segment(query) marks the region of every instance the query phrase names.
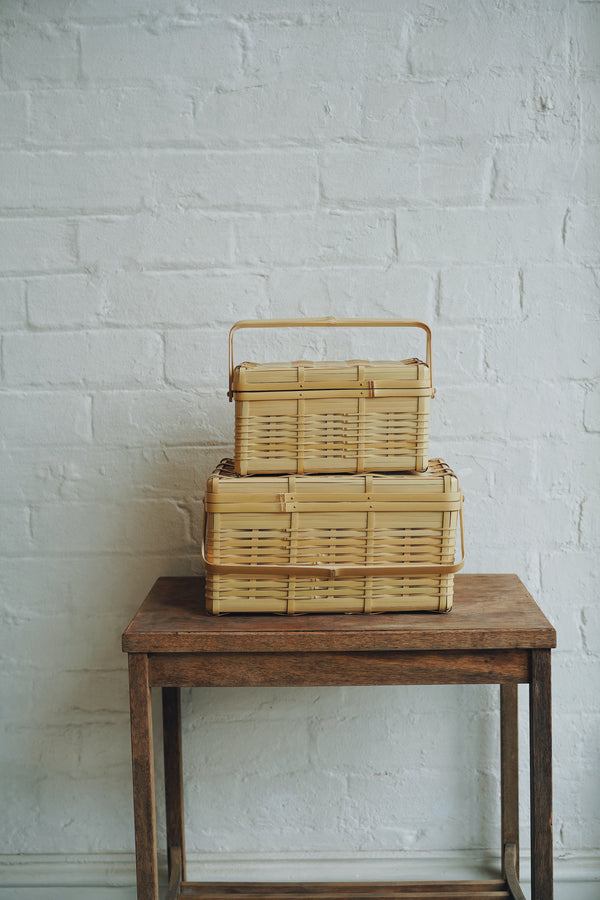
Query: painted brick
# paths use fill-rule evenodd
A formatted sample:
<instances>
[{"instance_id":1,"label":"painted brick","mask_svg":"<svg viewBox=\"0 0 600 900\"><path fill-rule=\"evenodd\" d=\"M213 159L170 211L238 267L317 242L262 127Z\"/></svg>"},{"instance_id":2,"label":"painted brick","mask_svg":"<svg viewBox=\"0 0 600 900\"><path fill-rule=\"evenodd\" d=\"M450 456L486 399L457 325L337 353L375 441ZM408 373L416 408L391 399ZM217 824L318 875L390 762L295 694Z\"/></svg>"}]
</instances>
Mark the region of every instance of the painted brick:
<instances>
[{"instance_id":1,"label":"painted brick","mask_svg":"<svg viewBox=\"0 0 600 900\"><path fill-rule=\"evenodd\" d=\"M197 330L167 331L165 338L165 374L167 382L178 387L193 387L206 388L215 382L223 384L227 384L228 374L225 334L221 331L215 331L207 329Z\"/></svg>"},{"instance_id":2,"label":"painted brick","mask_svg":"<svg viewBox=\"0 0 600 900\"><path fill-rule=\"evenodd\" d=\"M344 26L345 40L339 41L340 23L338 17L326 14L308 18L301 16L288 20L283 27L276 22L253 22L250 31L249 71L257 83L273 83L282 79L299 82L302 72L310 72L310 82L342 83L355 81L356 71L362 71L374 79L406 74L408 70L406 54L406 33L404 22L386 16L352 11L353 20Z\"/></svg>"},{"instance_id":3,"label":"painted brick","mask_svg":"<svg viewBox=\"0 0 600 900\"><path fill-rule=\"evenodd\" d=\"M0 574L0 593L3 609L16 620L49 616L48 595L60 597L60 615L70 615L79 622L86 619L88 630L94 623L93 611L101 607L104 615L110 619L110 632L99 636L105 645L111 641L113 635L136 612L140 595L145 595L160 574L176 574L177 564L185 571L180 559L174 564L165 556L146 556L142 559L115 554L107 568L106 557L99 554L90 556L71 556L67 567L58 555L30 556L4 560ZM105 670L84 668L78 675L88 684L96 683L96 689L82 692L78 709L74 709L68 694L69 674L60 660L60 643L51 657L45 654L36 663L45 675L54 674L56 681L47 685L43 696L35 698L35 721L42 720L45 700L47 704L48 720L64 726L106 721L110 715L112 721L128 717L127 660L115 656L115 666ZM34 660L25 658L26 668L35 667ZM24 606L22 597L28 597L30 602ZM46 591L39 591L40 582L44 584Z\"/></svg>"},{"instance_id":4,"label":"painted brick","mask_svg":"<svg viewBox=\"0 0 600 900\"><path fill-rule=\"evenodd\" d=\"M436 385L445 386L449 389L451 385L463 383L474 384L480 382L483 376L483 363L484 357L483 336L481 330L472 325L465 327L438 327L434 329L435 339L435 344L432 336L434 380Z\"/></svg>"},{"instance_id":5,"label":"painted brick","mask_svg":"<svg viewBox=\"0 0 600 900\"><path fill-rule=\"evenodd\" d=\"M3 740L0 744L0 752L3 775L8 776L3 787L3 800L6 809L10 804L16 811L23 798L14 774L20 768L18 764L19 754L13 753L16 742L22 747L22 734L19 735L20 727L25 728L30 725L34 705L31 678L31 667L29 661L24 662L22 658L15 658L18 647L13 643L12 647L0 636L3 646L3 660L0 669L0 699L4 709L11 708L11 727L3 729ZM27 772L30 789L35 782L35 769L32 765ZM10 567L14 561L6 556L2 561L2 567ZM15 679L15 673L22 677ZM10 621L9 614L5 618Z\"/></svg>"},{"instance_id":6,"label":"painted brick","mask_svg":"<svg viewBox=\"0 0 600 900\"><path fill-rule=\"evenodd\" d=\"M48 209L60 211L93 211L118 210L139 207L143 199L150 191L150 174L144 159L130 153L73 153L58 152L33 154L14 151L0 152L0 167L11 172L11 178L3 181L0 190L0 206L7 210Z\"/></svg>"},{"instance_id":7,"label":"painted brick","mask_svg":"<svg viewBox=\"0 0 600 900\"><path fill-rule=\"evenodd\" d=\"M133 19L138 17L147 18L149 14L149 8L146 0L103 0L99 9L95 3L88 0L46 0L42 7L35 3L30 4L29 0L25 0L28 20L44 22L48 20L60 22L68 21L99 23L106 21L116 21ZM175 1L166 5L165 9L169 8L170 12L174 13L183 11L183 6ZM19 11L23 12L23 0L11 0Z\"/></svg>"},{"instance_id":8,"label":"painted brick","mask_svg":"<svg viewBox=\"0 0 600 900\"><path fill-rule=\"evenodd\" d=\"M429 758L422 764L428 766L427 797L424 798L424 781L421 767L408 768L406 757L401 771L389 764L387 770L361 775L351 775L348 780L349 801L347 808L349 823L355 828L360 821L364 850L393 852L395 847L401 846L410 853L432 852L440 844L450 847L472 845L469 822L456 816L454 792L466 797L474 790L473 782L476 778L476 761L467 759L463 748L468 746L469 736L465 735L461 747L461 768L459 778L454 784L451 792L444 788L444 778L447 784L448 774L432 766ZM492 816L497 811L490 809L486 796L484 819L479 825L479 838L484 841L495 820ZM437 740L435 744L441 758L452 758L452 754L446 754ZM399 739L405 744L408 732L414 731L412 727L405 730ZM436 735L440 739L451 736L439 730ZM432 743L432 728L427 736L428 744ZM483 792L476 790L477 796L481 798ZM428 822L428 828L423 828L423 821ZM396 798L396 802L389 803L391 797Z\"/></svg>"},{"instance_id":9,"label":"painted brick","mask_svg":"<svg viewBox=\"0 0 600 900\"><path fill-rule=\"evenodd\" d=\"M507 321L488 330L485 343L485 361L489 376L509 382L518 380L525 385L529 380L539 382L544 378L590 378L597 374L595 351L600 341L600 318L582 323L562 301L554 303L548 298L543 311L534 316L528 316L517 322ZM569 355L564 354L565 346L569 346ZM545 338L540 341L541 332Z\"/></svg>"},{"instance_id":10,"label":"painted brick","mask_svg":"<svg viewBox=\"0 0 600 900\"><path fill-rule=\"evenodd\" d=\"M93 403L93 427L96 440L102 443L120 446L123 442L135 446L219 444L231 444L233 440L233 409L226 401L226 382L216 398L212 392L204 395L196 392L181 392L170 390L151 392L125 391L114 391L96 394Z\"/></svg>"},{"instance_id":11,"label":"painted brick","mask_svg":"<svg viewBox=\"0 0 600 900\"><path fill-rule=\"evenodd\" d=\"M21 86L54 83L74 82L78 78L79 55L76 31L67 26L44 23L37 26L26 24L14 24L4 36L0 47L2 55L3 75L8 84Z\"/></svg>"},{"instance_id":12,"label":"painted brick","mask_svg":"<svg viewBox=\"0 0 600 900\"><path fill-rule=\"evenodd\" d=\"M579 3L574 11L577 24L576 46L577 62L582 72L597 76L600 72L600 10L596 3Z\"/></svg>"},{"instance_id":13,"label":"painted brick","mask_svg":"<svg viewBox=\"0 0 600 900\"><path fill-rule=\"evenodd\" d=\"M518 208L448 209L399 210L397 214L398 256L402 262L450 262L460 258L462 262L492 265L550 261L559 256L561 248L562 223L564 210L551 206L523 207Z\"/></svg>"},{"instance_id":14,"label":"painted brick","mask_svg":"<svg viewBox=\"0 0 600 900\"><path fill-rule=\"evenodd\" d=\"M578 658L572 654L561 652L557 650L554 655L555 659L555 664L553 668L553 682L555 686L553 694L553 705L558 704L559 709L568 710L570 715L579 714L585 714L589 707L589 698L586 691L582 689L582 685L593 683L594 673L599 665L596 658Z\"/></svg>"},{"instance_id":15,"label":"painted brick","mask_svg":"<svg viewBox=\"0 0 600 900\"><path fill-rule=\"evenodd\" d=\"M512 320L520 320L522 313L520 307L520 279L516 267L493 266L468 266L454 267L450 265L441 269L440 286L440 319L443 323L458 324L480 323L505 319Z\"/></svg>"},{"instance_id":16,"label":"painted brick","mask_svg":"<svg viewBox=\"0 0 600 900\"><path fill-rule=\"evenodd\" d=\"M54 726L47 728L44 741L36 749L37 760L41 771L52 771L62 776L68 776L78 769L81 760L82 744L82 729L76 726L67 728Z\"/></svg>"},{"instance_id":17,"label":"painted brick","mask_svg":"<svg viewBox=\"0 0 600 900\"><path fill-rule=\"evenodd\" d=\"M88 725L81 730L81 756L79 770L83 777L87 776L93 778L97 775L98 766L115 774L119 779L127 777L128 756L130 755L130 745L127 734L117 725L109 729L111 740L105 741L101 730L107 727L101 723Z\"/></svg>"},{"instance_id":18,"label":"painted brick","mask_svg":"<svg viewBox=\"0 0 600 900\"><path fill-rule=\"evenodd\" d=\"M476 573L513 572L520 578L541 608L546 609L539 586L539 555L534 551L528 551L520 547L516 547L514 542L503 547L497 546L495 541L493 546L485 540L485 532L481 537L473 534L472 525L477 519L477 512L473 509L473 517L469 519L471 509L465 499L465 529L470 536L467 539L469 543L464 570L465 573ZM489 522L484 531L491 526Z\"/></svg>"},{"instance_id":19,"label":"painted brick","mask_svg":"<svg viewBox=\"0 0 600 900\"><path fill-rule=\"evenodd\" d=\"M185 511L170 501L137 500L124 505L108 504L96 501L92 504L71 503L42 504L32 512L32 527L33 539L38 551L54 553L120 553L125 548L135 548L135 552L177 551L189 547Z\"/></svg>"},{"instance_id":20,"label":"painted brick","mask_svg":"<svg viewBox=\"0 0 600 900\"><path fill-rule=\"evenodd\" d=\"M343 821L345 804L345 780L337 773L299 770L271 776L264 773L244 777L242 785L240 775L235 779L216 775L207 786L204 776L197 778L191 792L191 801L196 808L202 796L206 822L216 822L218 812L218 826L203 827L193 824L189 832L191 842L206 849L224 852L257 852L267 844L272 851L286 851L291 841L298 852L314 847L315 837L330 834L329 847L340 848L336 841L343 841L343 831L338 824ZM243 823L241 828L235 827L235 823Z\"/></svg>"},{"instance_id":21,"label":"painted brick","mask_svg":"<svg viewBox=\"0 0 600 900\"><path fill-rule=\"evenodd\" d=\"M252 265L265 264L309 265L319 263L328 265L347 262L379 264L392 261L395 252L392 216L383 212L355 212L346 213L288 214L247 218L240 218L236 224L237 258L239 262Z\"/></svg>"},{"instance_id":22,"label":"painted brick","mask_svg":"<svg viewBox=\"0 0 600 900\"><path fill-rule=\"evenodd\" d=\"M597 80L583 81L580 85L580 91L582 107L581 119L583 139L589 141L600 141L600 86Z\"/></svg>"},{"instance_id":23,"label":"painted brick","mask_svg":"<svg viewBox=\"0 0 600 900\"><path fill-rule=\"evenodd\" d=\"M20 555L31 548L30 519L29 509L19 506L11 506L5 505L0 520L0 553L4 556Z\"/></svg>"},{"instance_id":24,"label":"painted brick","mask_svg":"<svg viewBox=\"0 0 600 900\"><path fill-rule=\"evenodd\" d=\"M0 93L0 121L2 125L0 132L0 146L21 146L26 140L28 136L27 101L27 95L23 92L16 92L12 93Z\"/></svg>"},{"instance_id":25,"label":"painted brick","mask_svg":"<svg viewBox=\"0 0 600 900\"><path fill-rule=\"evenodd\" d=\"M356 49L364 52L363 70L369 80L379 81L408 76L410 69L408 52L411 38L410 33L412 18L409 9L398 9L395 16L389 16L389 8L385 3L367 8L350 8L346 14L342 10L342 19L349 43L353 43ZM355 64L345 80L354 81ZM339 21L334 18L331 23L339 28Z\"/></svg>"},{"instance_id":26,"label":"painted brick","mask_svg":"<svg viewBox=\"0 0 600 900\"><path fill-rule=\"evenodd\" d=\"M597 651L588 645L588 620L596 614L588 596L586 585L597 564L597 559L592 551L575 551L566 555L560 552L542 554L540 563L542 586L544 601L552 612L553 622L558 629L561 649L590 654Z\"/></svg>"},{"instance_id":27,"label":"painted brick","mask_svg":"<svg viewBox=\"0 0 600 900\"><path fill-rule=\"evenodd\" d=\"M92 332L16 334L6 336L4 342L4 361L6 382L11 384L54 385L66 384L95 385L112 385L116 379L122 386L134 386L142 384L154 385L162 381L162 343L159 337L150 331L113 331Z\"/></svg>"},{"instance_id":28,"label":"painted brick","mask_svg":"<svg viewBox=\"0 0 600 900\"><path fill-rule=\"evenodd\" d=\"M535 457L535 483L539 491L547 496L580 499L584 497L588 488L588 460L593 459L600 448L600 437L596 434L577 431L551 442L543 439L536 440L532 447ZM585 394L585 400L589 398L590 394Z\"/></svg>"},{"instance_id":29,"label":"painted brick","mask_svg":"<svg viewBox=\"0 0 600 900\"><path fill-rule=\"evenodd\" d=\"M362 100L362 136L368 141L405 146L416 146L421 138L421 128L419 120L419 103L414 102L415 95L420 95L423 86L411 82L393 81L388 83L369 82L365 85Z\"/></svg>"},{"instance_id":30,"label":"painted brick","mask_svg":"<svg viewBox=\"0 0 600 900\"><path fill-rule=\"evenodd\" d=\"M75 804L81 805L81 813L90 824L91 828L98 830L101 826L102 819L101 808L104 803L109 804L114 811L111 827L111 841L104 839L94 845L100 852L109 850L113 841L123 848L127 847L127 833L131 826L130 814L118 806L122 788L118 782L107 779L107 785L101 779L75 779L71 776L57 776L57 779L43 779L39 787L39 803L40 817L44 820L58 809L69 809ZM64 815L58 815L56 832L48 838L44 836L43 829L34 827L29 844L40 852L45 849L50 853L56 852L61 843L59 835L71 845L75 853L85 852L86 844L82 834L73 820Z\"/></svg>"},{"instance_id":31,"label":"painted brick","mask_svg":"<svg viewBox=\"0 0 600 900\"><path fill-rule=\"evenodd\" d=\"M598 196L600 189L600 177L598 173L598 168L600 165L600 147L596 144L589 144L582 147L576 162L575 170L572 177L573 181L571 192L571 196L574 196L582 202L586 202L587 198Z\"/></svg>"},{"instance_id":32,"label":"painted brick","mask_svg":"<svg viewBox=\"0 0 600 900\"><path fill-rule=\"evenodd\" d=\"M463 141L468 134L471 140L486 140L504 136L533 135L536 131L536 106L531 88L519 73L502 72L486 68L452 79L417 81L413 80L367 83L364 88L362 133L365 140L397 145L414 145L426 141Z\"/></svg>"},{"instance_id":33,"label":"painted brick","mask_svg":"<svg viewBox=\"0 0 600 900\"><path fill-rule=\"evenodd\" d=\"M422 148L420 154L420 176L423 198L435 197L437 203L452 205L475 205L483 202L489 192L491 161L489 150L482 144L462 141L458 146L439 146Z\"/></svg>"},{"instance_id":34,"label":"painted brick","mask_svg":"<svg viewBox=\"0 0 600 900\"><path fill-rule=\"evenodd\" d=\"M536 310L542 310L545 304L550 304L552 309L562 306L571 310L574 319L579 321L580 328L584 329L588 323L593 324L598 317L598 273L593 268L573 265L529 265L524 266L522 279L523 293L523 313L534 314Z\"/></svg>"},{"instance_id":35,"label":"painted brick","mask_svg":"<svg viewBox=\"0 0 600 900\"><path fill-rule=\"evenodd\" d=\"M153 154L150 164L158 200L163 203L177 202L189 206L214 207L239 209L250 208L262 209L273 207L312 207L316 205L318 194L317 165L314 152L302 150L233 153L229 152L210 153L185 151L174 153Z\"/></svg>"},{"instance_id":36,"label":"painted brick","mask_svg":"<svg viewBox=\"0 0 600 900\"><path fill-rule=\"evenodd\" d=\"M74 227L70 222L59 219L11 218L0 220L0 273L26 273L74 269L76 265L75 232Z\"/></svg>"},{"instance_id":37,"label":"painted brick","mask_svg":"<svg viewBox=\"0 0 600 900\"><path fill-rule=\"evenodd\" d=\"M466 496L475 493L482 496L492 496L498 479L498 471L503 472L505 468L510 466L514 458L506 441L500 442L481 438L476 447L469 437L462 439L459 435L452 438L437 438L431 445L431 455L440 456L448 462L457 475ZM519 472L527 473L531 466L530 454L519 449ZM431 418L437 422L438 412L437 394L431 406ZM438 394L444 391L440 386Z\"/></svg>"},{"instance_id":38,"label":"painted brick","mask_svg":"<svg viewBox=\"0 0 600 900\"><path fill-rule=\"evenodd\" d=\"M296 722L293 728L288 721L285 727L280 727L283 723L274 721L273 739L266 746L264 740L264 723L253 719L248 720L230 719L226 721L215 722L204 736L202 751L197 758L200 765L211 767L211 759L220 758L220 773L234 777L243 771L245 777L260 776L267 769L275 775L289 773L289 760L293 757L306 765L309 739L306 723ZM205 731L200 724L200 732ZM192 728L192 734L197 729Z\"/></svg>"},{"instance_id":39,"label":"painted brick","mask_svg":"<svg viewBox=\"0 0 600 900\"><path fill-rule=\"evenodd\" d=\"M323 771L329 770L333 761L343 771L349 773L370 772L374 769L388 769L392 767L393 749L390 737L390 726L386 720L378 717L369 719L354 716L334 723L324 721L320 727L313 727L314 736L313 743L312 762L316 769ZM359 734L363 734L366 727L372 740L370 753L365 755Z\"/></svg>"},{"instance_id":40,"label":"painted brick","mask_svg":"<svg viewBox=\"0 0 600 900\"><path fill-rule=\"evenodd\" d=\"M71 328L92 326L101 324L106 301L101 284L93 280L88 275L71 274L65 275L43 276L27 280L27 311L28 323L37 328Z\"/></svg>"},{"instance_id":41,"label":"painted brick","mask_svg":"<svg viewBox=\"0 0 600 900\"><path fill-rule=\"evenodd\" d=\"M384 269L352 267L293 270L287 269L274 269L268 278L273 317L293 317L298 315L312 317L331 315L340 317L357 316L401 318L414 318L431 323L434 313L434 274L426 269L391 265Z\"/></svg>"},{"instance_id":42,"label":"painted brick","mask_svg":"<svg viewBox=\"0 0 600 900\"><path fill-rule=\"evenodd\" d=\"M583 549L592 548L598 549L600 545L600 525L597 514L597 510L600 497L597 491L589 491L581 505L581 514L579 524L579 534L580 544Z\"/></svg>"},{"instance_id":43,"label":"painted brick","mask_svg":"<svg viewBox=\"0 0 600 900\"><path fill-rule=\"evenodd\" d=\"M460 480L461 486L469 503L480 498L485 501L498 499L516 492L530 492L539 488L536 479L536 457L530 445L523 442L511 441L505 438L498 440L482 438L475 442L467 436L457 435L449 436L441 440L436 438L436 450L452 467ZM472 539L485 546L486 534L479 536L472 535ZM438 394L432 404L432 417L437 420L437 406Z\"/></svg>"},{"instance_id":44,"label":"painted brick","mask_svg":"<svg viewBox=\"0 0 600 900\"><path fill-rule=\"evenodd\" d=\"M7 477L0 487L0 499L10 503L36 504L42 501L93 501L101 496L105 502L123 502L130 499L172 499L181 502L203 497L208 476L224 453L217 449L190 446L130 447L66 443L42 446L32 443L0 451L0 462Z\"/></svg>"},{"instance_id":45,"label":"painted brick","mask_svg":"<svg viewBox=\"0 0 600 900\"><path fill-rule=\"evenodd\" d=\"M73 444L56 446L33 443L33 450L31 442L15 448L12 441L7 448L0 451L0 462L6 475L0 487L0 497L3 501L33 504L43 501L54 501L70 495L73 484L77 485L76 467L71 460L79 458L78 449ZM87 444L83 451L83 459L92 454L92 448ZM88 469L92 470L92 461Z\"/></svg>"},{"instance_id":46,"label":"painted brick","mask_svg":"<svg viewBox=\"0 0 600 900\"><path fill-rule=\"evenodd\" d=\"M193 133L193 99L188 93L164 88L104 88L90 87L59 90L38 90L31 94L32 141L37 146L47 147L64 146L70 148L152 145L189 140Z\"/></svg>"},{"instance_id":47,"label":"painted brick","mask_svg":"<svg viewBox=\"0 0 600 900\"><path fill-rule=\"evenodd\" d=\"M488 7L481 11L475 3L468 2L461 5L460 10L430 7L417 16L410 46L409 57L412 73L418 76L430 75L467 74L485 69L521 69L524 60L545 65L563 65L568 59L568 46L564 38L565 26L564 12L559 4L554 4L542 31L539 26L539 12L533 7L528 8Z\"/></svg>"},{"instance_id":48,"label":"painted brick","mask_svg":"<svg viewBox=\"0 0 600 900\"><path fill-rule=\"evenodd\" d=\"M534 490L523 487L518 493L514 490L504 495L493 498L483 498L472 496L469 501L469 510L472 521L487 522L485 540L481 542L488 549L502 548L513 551L515 543L515 523L519 522L524 529L535 528L540 538L540 546L544 546L548 551L568 548L573 550L577 544L575 538L579 513L578 505L573 503L569 506L560 498L547 499L535 494Z\"/></svg>"},{"instance_id":49,"label":"painted brick","mask_svg":"<svg viewBox=\"0 0 600 900\"><path fill-rule=\"evenodd\" d=\"M161 446L160 449L145 448L132 456L130 486L123 488L136 496L171 499L188 504L193 500L204 496L208 477L225 454L224 450L218 447L175 447Z\"/></svg>"},{"instance_id":50,"label":"painted brick","mask_svg":"<svg viewBox=\"0 0 600 900\"><path fill-rule=\"evenodd\" d=\"M596 266L600 265L600 247L597 237L600 230L600 210L594 206L575 205L566 209L564 222L565 246L573 261Z\"/></svg>"},{"instance_id":51,"label":"painted brick","mask_svg":"<svg viewBox=\"0 0 600 900\"><path fill-rule=\"evenodd\" d=\"M600 386L597 382L585 395L584 423L586 431L591 432L600 432Z\"/></svg>"},{"instance_id":52,"label":"painted brick","mask_svg":"<svg viewBox=\"0 0 600 900\"><path fill-rule=\"evenodd\" d=\"M323 200L330 205L341 204L389 206L414 202L420 197L419 158L415 150L367 150L352 148L327 150L320 158L321 187Z\"/></svg>"},{"instance_id":53,"label":"painted brick","mask_svg":"<svg viewBox=\"0 0 600 900\"><path fill-rule=\"evenodd\" d=\"M9 447L20 447L28 445L66 445L88 443L91 439L91 404L89 398L81 394L66 392L30 392L26 393L0 393L0 412L4 440Z\"/></svg>"},{"instance_id":54,"label":"painted brick","mask_svg":"<svg viewBox=\"0 0 600 900\"><path fill-rule=\"evenodd\" d=\"M232 247L232 224L224 218L207 216L197 210L165 210L157 214L145 211L132 216L88 218L80 220L78 226L78 242L81 261L87 267L98 267L104 270L116 271L122 267L126 269L137 269L141 266L161 268L171 266L214 266L226 265L231 261Z\"/></svg>"},{"instance_id":55,"label":"painted brick","mask_svg":"<svg viewBox=\"0 0 600 900\"><path fill-rule=\"evenodd\" d=\"M347 83L303 83L299 85L281 81L267 84L257 84L227 91L212 91L201 96L196 101L195 134L198 139L209 145L229 147L241 144L261 144L294 141L314 143L332 140L358 138L360 129L360 107L357 87Z\"/></svg>"},{"instance_id":56,"label":"painted brick","mask_svg":"<svg viewBox=\"0 0 600 900\"><path fill-rule=\"evenodd\" d=\"M26 320L25 293L25 283L23 280L10 278L0 278L0 324L4 329L20 328L24 327Z\"/></svg>"},{"instance_id":57,"label":"painted brick","mask_svg":"<svg viewBox=\"0 0 600 900\"><path fill-rule=\"evenodd\" d=\"M230 327L239 316L240 307L244 309L244 317L266 317L268 312L267 279L264 275L242 272L221 273L211 271L167 272L120 272L109 278L102 286L104 309L103 315L106 323L134 327L139 324L156 327L202 325L209 321Z\"/></svg>"},{"instance_id":58,"label":"painted brick","mask_svg":"<svg viewBox=\"0 0 600 900\"><path fill-rule=\"evenodd\" d=\"M533 380L526 390L516 380L512 383L461 385L452 386L451 390L443 390L443 385L439 385L435 400L435 418L432 424L432 437L436 443L442 441L444 435L451 438L457 435L478 440L490 437L520 441L543 437L561 440L581 428L584 388L575 382L562 385L558 390L556 384L539 384Z\"/></svg>"},{"instance_id":59,"label":"painted brick","mask_svg":"<svg viewBox=\"0 0 600 900\"><path fill-rule=\"evenodd\" d=\"M202 23L186 22L165 19L163 27L147 27L141 24L85 27L81 31L82 68L84 76L95 82L133 84L141 82L164 84L235 83L241 75L241 49L237 30L232 24L222 21L207 21Z\"/></svg>"},{"instance_id":60,"label":"painted brick","mask_svg":"<svg viewBox=\"0 0 600 900\"><path fill-rule=\"evenodd\" d=\"M585 388L582 384L572 381L561 384L559 389L556 383L532 381L528 390L517 386L516 380L513 385L506 385L508 402L507 406L508 432L512 439L547 438L564 440L581 429Z\"/></svg>"},{"instance_id":61,"label":"painted brick","mask_svg":"<svg viewBox=\"0 0 600 900\"><path fill-rule=\"evenodd\" d=\"M547 141L530 141L526 144L512 144L501 147L494 156L494 177L492 195L493 200L506 200L539 202L539 198L552 199L567 196L575 191L581 196L586 196L588 185L584 183L582 192L577 191L577 180L588 181L591 173L587 172L579 173L582 167L582 153L581 148L568 144L554 145L550 153Z\"/></svg>"},{"instance_id":62,"label":"painted brick","mask_svg":"<svg viewBox=\"0 0 600 900\"><path fill-rule=\"evenodd\" d=\"M579 143L581 138L581 99L579 93L579 86L574 79L557 79L553 69L540 67L533 74L524 111L534 129L535 137L543 141L570 144Z\"/></svg>"},{"instance_id":63,"label":"painted brick","mask_svg":"<svg viewBox=\"0 0 600 900\"><path fill-rule=\"evenodd\" d=\"M442 443L444 436L461 436L479 440L491 437L505 438L507 430L507 407L510 401L509 393L504 385L484 384L453 386L451 390L445 390L443 384L439 384L434 402L435 406L433 412L436 418L432 421L431 433L433 441Z\"/></svg>"}]
</instances>

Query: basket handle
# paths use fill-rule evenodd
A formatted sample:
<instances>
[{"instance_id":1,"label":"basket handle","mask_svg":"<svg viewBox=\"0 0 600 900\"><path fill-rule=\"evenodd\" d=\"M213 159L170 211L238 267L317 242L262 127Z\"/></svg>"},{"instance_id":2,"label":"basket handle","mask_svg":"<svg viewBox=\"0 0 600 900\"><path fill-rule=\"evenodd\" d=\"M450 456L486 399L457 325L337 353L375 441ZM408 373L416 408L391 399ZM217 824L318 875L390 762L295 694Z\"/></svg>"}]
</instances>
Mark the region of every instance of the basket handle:
<instances>
[{"instance_id":1,"label":"basket handle","mask_svg":"<svg viewBox=\"0 0 600 900\"><path fill-rule=\"evenodd\" d=\"M370 576L393 576L402 577L414 575L444 575L456 573L464 567L465 557L463 510L464 494L461 499L459 514L461 541L461 558L457 563L442 565L401 564L365 565L352 566L348 565L333 566L319 565L272 565L223 563L219 564L211 563L206 556L206 535L207 523L206 504L204 501L201 546L201 557L206 569L214 574L235 574L253 576L258 575L327 577L332 578Z\"/></svg>"},{"instance_id":2,"label":"basket handle","mask_svg":"<svg viewBox=\"0 0 600 900\"><path fill-rule=\"evenodd\" d=\"M236 330L251 328L316 327L403 327L419 328L425 331L427 336L426 361L430 374L430 386L433 393L433 383L431 349L431 330L425 323L414 320L392 319L342 319L334 317L324 317L320 318L296 319L244 320L236 323L229 332L229 387L228 396L231 403L233 399L233 377L234 371L233 348L233 337Z\"/></svg>"}]
</instances>

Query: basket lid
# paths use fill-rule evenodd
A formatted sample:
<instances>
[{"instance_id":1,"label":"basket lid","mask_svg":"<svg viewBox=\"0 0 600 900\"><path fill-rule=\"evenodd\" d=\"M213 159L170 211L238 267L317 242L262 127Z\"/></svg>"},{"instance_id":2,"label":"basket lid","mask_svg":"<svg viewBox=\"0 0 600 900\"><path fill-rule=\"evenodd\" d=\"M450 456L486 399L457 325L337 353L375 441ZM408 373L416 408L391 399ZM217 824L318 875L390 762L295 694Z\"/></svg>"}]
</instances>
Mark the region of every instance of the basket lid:
<instances>
[{"instance_id":1,"label":"basket lid","mask_svg":"<svg viewBox=\"0 0 600 900\"><path fill-rule=\"evenodd\" d=\"M374 386L384 389L431 391L431 378L429 366L418 358L411 358L399 361L371 361L359 359L315 362L308 360L262 363L243 362L235 367L233 375L233 391L238 392L275 390L279 391L320 390L370 390Z\"/></svg>"},{"instance_id":2,"label":"basket lid","mask_svg":"<svg viewBox=\"0 0 600 900\"><path fill-rule=\"evenodd\" d=\"M339 504L356 508L390 508L390 504L400 503L405 504L436 504L435 509L441 504L449 510L459 508L462 497L457 478L446 462L440 459L430 460L428 471L421 473L398 473L278 475L261 475L239 476L235 474L233 459L223 459L207 481L207 506L224 509L230 502L239 511L247 504L257 510L265 504L282 511L292 511L297 508L333 513L341 508Z\"/></svg>"}]
</instances>

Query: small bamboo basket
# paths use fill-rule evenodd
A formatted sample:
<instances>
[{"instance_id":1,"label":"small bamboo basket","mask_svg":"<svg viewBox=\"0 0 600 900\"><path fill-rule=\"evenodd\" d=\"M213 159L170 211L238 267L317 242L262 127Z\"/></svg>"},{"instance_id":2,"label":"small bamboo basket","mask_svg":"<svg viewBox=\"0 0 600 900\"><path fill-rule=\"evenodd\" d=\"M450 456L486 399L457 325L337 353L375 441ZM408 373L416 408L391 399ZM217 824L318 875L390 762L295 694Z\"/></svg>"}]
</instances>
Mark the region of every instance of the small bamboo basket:
<instances>
[{"instance_id":1,"label":"small bamboo basket","mask_svg":"<svg viewBox=\"0 0 600 900\"><path fill-rule=\"evenodd\" d=\"M229 400L235 399L235 472L239 475L270 473L325 473L409 471L423 472L428 465L429 403L434 395L431 354L431 331L424 323L407 320L341 319L330 318L297 320L251 320L239 322L231 328L229 340ZM331 362L245 363L235 366L233 359L233 335L241 328L274 328L303 326L406 327L423 329L427 336L426 361L415 358L392 362L371 362L360 360Z\"/></svg>"},{"instance_id":2,"label":"small bamboo basket","mask_svg":"<svg viewBox=\"0 0 600 900\"><path fill-rule=\"evenodd\" d=\"M449 611L452 606L454 573L463 566L462 494L455 475L443 460L433 460L424 474L306 475L237 477L232 460L223 460L208 479L201 555L207 571L207 609L214 614L260 612L287 614L327 612L346 613L371 613L389 611ZM460 520L462 559L454 563L457 526Z\"/></svg>"}]
</instances>

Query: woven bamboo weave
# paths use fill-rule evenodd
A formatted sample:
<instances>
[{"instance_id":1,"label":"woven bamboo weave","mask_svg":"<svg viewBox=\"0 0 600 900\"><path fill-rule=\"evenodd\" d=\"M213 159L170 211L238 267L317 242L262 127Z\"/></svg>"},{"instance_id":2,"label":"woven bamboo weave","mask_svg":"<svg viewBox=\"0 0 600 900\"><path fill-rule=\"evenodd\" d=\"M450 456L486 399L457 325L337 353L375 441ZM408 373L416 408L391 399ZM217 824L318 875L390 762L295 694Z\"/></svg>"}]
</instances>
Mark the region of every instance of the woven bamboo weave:
<instances>
[{"instance_id":1,"label":"woven bamboo weave","mask_svg":"<svg viewBox=\"0 0 600 900\"><path fill-rule=\"evenodd\" d=\"M231 460L223 460L208 480L202 552L207 572L207 608L211 613L242 612L300 613L319 612L363 613L406 610L448 611L452 605L454 574L463 564L454 562L457 526L462 520L462 495L455 475L442 460L431 461L426 474L305 475L237 477Z\"/></svg>"},{"instance_id":2,"label":"woven bamboo weave","mask_svg":"<svg viewBox=\"0 0 600 900\"><path fill-rule=\"evenodd\" d=\"M424 323L401 320L357 320L316 319L299 322L295 320L251 321L237 323L230 332L230 399L235 399L235 472L241 475L268 473L326 473L406 471L425 471L428 462L429 404L433 395L430 332ZM427 332L427 362L414 358L391 362L371 362L364 360L325 362L302 361L260 364L252 363L233 364L233 333L239 328L300 326L299 325L337 326L418 327Z\"/></svg>"}]
</instances>

